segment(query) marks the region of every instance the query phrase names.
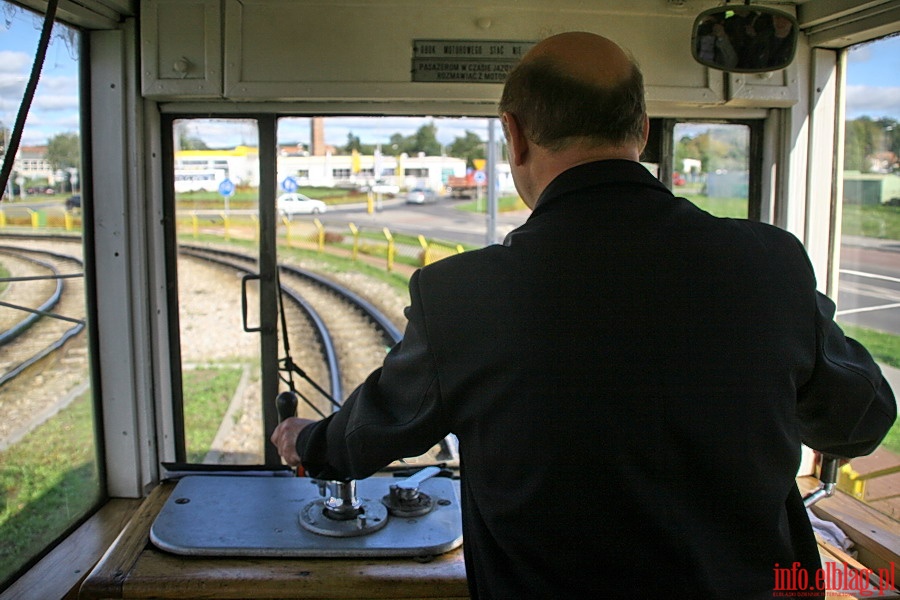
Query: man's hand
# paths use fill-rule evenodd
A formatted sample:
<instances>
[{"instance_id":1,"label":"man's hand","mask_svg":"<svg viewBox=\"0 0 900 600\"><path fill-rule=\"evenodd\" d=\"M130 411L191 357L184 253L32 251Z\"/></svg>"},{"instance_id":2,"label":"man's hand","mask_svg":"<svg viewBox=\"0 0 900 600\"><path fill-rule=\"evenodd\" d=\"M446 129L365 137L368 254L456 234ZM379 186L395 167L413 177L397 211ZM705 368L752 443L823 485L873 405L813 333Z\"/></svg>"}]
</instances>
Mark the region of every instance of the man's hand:
<instances>
[{"instance_id":1,"label":"man's hand","mask_svg":"<svg viewBox=\"0 0 900 600\"><path fill-rule=\"evenodd\" d=\"M275 446L287 465L294 467L301 465L301 458L298 454L296 448L297 439L301 430L317 421L295 417L291 417L281 422L273 432L270 440Z\"/></svg>"}]
</instances>

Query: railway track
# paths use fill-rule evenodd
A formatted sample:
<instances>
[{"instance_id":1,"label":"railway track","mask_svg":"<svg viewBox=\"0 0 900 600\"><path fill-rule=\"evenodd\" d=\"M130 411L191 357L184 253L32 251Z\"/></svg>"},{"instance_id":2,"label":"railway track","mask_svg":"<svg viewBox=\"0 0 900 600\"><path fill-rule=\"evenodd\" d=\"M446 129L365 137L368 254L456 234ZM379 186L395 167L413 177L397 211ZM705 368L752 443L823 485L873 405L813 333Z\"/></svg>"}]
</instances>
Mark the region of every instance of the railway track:
<instances>
[{"instance_id":1,"label":"railway track","mask_svg":"<svg viewBox=\"0 0 900 600\"><path fill-rule=\"evenodd\" d=\"M285 309L285 328L279 327L280 342L278 347L283 348L285 330L288 335L292 361L316 384L300 392L309 399L318 396L319 402L311 402L313 411L319 416L327 415L334 407L327 397L340 401L347 391L356 386L383 360L385 352L402 337L402 332L381 310L357 293L317 273L295 266L281 264L279 275ZM255 260L250 256L229 250L181 245L180 250L181 255L235 269L245 275L254 273ZM284 378L289 379L290 375L284 372Z\"/></svg>"},{"instance_id":2,"label":"railway track","mask_svg":"<svg viewBox=\"0 0 900 600\"><path fill-rule=\"evenodd\" d=\"M33 428L54 414L87 388L89 378L86 346L84 286L80 244L59 241L11 240L0 239L0 260L9 272L5 289L0 297L0 450L12 444Z\"/></svg>"},{"instance_id":3,"label":"railway track","mask_svg":"<svg viewBox=\"0 0 900 600\"><path fill-rule=\"evenodd\" d=\"M284 321L279 320L279 359L285 364L283 333L287 331L291 360L309 379L282 372L308 404L301 403L298 415L314 419L326 414L381 364L388 349L401 339L404 300L369 277L352 273L321 273L317 262L310 268L305 264L280 264L279 278L283 289ZM7 332L19 328L38 350L32 352L3 346L2 356L22 357L44 352L43 371L27 370L30 376L14 378L0 388L0 449L8 446L68 404L78 394L90 389L86 335L71 334L68 343L60 344L61 331L83 328L85 311L84 283L82 277L70 277L82 272L80 239L33 236L0 239L0 246L9 248L0 258L12 271L8 288L1 301L29 306L30 326L18 325L25 317L11 318L12 309L0 307L0 330ZM237 366L245 372L205 462L216 464L261 464L265 441L261 433L261 400L256 380L259 356L259 335L244 333L241 324L240 292L242 276L256 271L255 258L228 249L181 245L178 260L180 341L183 371L217 365ZM429 455L451 456L452 441L435 448ZM45 327L59 333L45 337L37 335ZM50 313L71 317L70 321L48 318ZM57 305L48 304L62 289ZM16 295L27 289L29 298ZM12 370L3 364L3 373Z\"/></svg>"}]
</instances>

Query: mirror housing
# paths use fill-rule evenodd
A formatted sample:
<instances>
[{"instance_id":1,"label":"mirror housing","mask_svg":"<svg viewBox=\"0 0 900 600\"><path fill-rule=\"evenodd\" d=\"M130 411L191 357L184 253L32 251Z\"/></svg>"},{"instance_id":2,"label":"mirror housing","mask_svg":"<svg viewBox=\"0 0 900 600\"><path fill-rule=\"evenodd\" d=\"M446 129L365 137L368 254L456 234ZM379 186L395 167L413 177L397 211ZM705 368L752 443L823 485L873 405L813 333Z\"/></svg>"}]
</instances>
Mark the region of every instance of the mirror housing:
<instances>
[{"instance_id":1,"label":"mirror housing","mask_svg":"<svg viewBox=\"0 0 900 600\"><path fill-rule=\"evenodd\" d=\"M697 62L711 68L737 73L749 73L781 70L791 63L795 55L799 28L796 18L787 13L766 7L744 5L732 6L727 5L704 11L695 19L692 36L692 55Z\"/></svg>"}]
</instances>

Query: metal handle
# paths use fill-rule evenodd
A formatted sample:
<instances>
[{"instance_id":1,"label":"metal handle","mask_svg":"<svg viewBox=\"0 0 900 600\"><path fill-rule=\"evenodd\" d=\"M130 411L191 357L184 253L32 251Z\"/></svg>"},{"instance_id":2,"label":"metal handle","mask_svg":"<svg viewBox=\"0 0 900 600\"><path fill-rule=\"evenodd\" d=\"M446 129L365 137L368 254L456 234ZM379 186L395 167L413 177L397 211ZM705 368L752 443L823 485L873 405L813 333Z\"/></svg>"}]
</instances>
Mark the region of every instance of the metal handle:
<instances>
[{"instance_id":1,"label":"metal handle","mask_svg":"<svg viewBox=\"0 0 900 600\"><path fill-rule=\"evenodd\" d=\"M261 280L261 275L248 274L242 277L241 289L242 315L243 327L244 331L249 333L262 331L262 327L258 327L252 328L248 326L247 316L248 315L247 289L246 285L249 280Z\"/></svg>"},{"instance_id":2,"label":"metal handle","mask_svg":"<svg viewBox=\"0 0 900 600\"><path fill-rule=\"evenodd\" d=\"M419 485L426 480L440 473L440 468L435 466L431 466L423 469L408 478L401 481L396 484L396 487L402 490L417 490Z\"/></svg>"}]
</instances>

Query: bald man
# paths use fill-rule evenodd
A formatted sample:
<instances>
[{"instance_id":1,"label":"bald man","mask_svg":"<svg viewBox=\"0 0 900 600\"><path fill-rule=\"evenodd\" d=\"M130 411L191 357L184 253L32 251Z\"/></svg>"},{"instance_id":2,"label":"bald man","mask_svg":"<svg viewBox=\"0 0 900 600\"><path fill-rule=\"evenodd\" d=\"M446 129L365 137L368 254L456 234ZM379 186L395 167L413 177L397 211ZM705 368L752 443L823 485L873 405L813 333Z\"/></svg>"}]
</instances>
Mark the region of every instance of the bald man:
<instances>
[{"instance_id":1,"label":"bald man","mask_svg":"<svg viewBox=\"0 0 900 600\"><path fill-rule=\"evenodd\" d=\"M452 431L459 439L465 558L471 594L475 598L587 598L623 595L699 598L773 598L776 568L805 569L811 583L820 564L815 542L795 481L802 443L845 458L872 451L895 420L893 394L869 354L834 326L832 302L817 294L812 268L800 243L788 233L766 224L715 218L674 195L637 162L649 134L641 74L631 58L609 39L576 31L539 42L509 75L499 106L516 187L533 214L503 243L442 260L418 271L411 279L406 336L336 414L320 422L289 419L271 437L288 464L302 463L310 475L325 478L364 478L398 457L419 455Z\"/></svg>"}]
</instances>

